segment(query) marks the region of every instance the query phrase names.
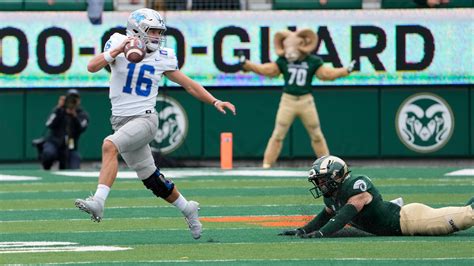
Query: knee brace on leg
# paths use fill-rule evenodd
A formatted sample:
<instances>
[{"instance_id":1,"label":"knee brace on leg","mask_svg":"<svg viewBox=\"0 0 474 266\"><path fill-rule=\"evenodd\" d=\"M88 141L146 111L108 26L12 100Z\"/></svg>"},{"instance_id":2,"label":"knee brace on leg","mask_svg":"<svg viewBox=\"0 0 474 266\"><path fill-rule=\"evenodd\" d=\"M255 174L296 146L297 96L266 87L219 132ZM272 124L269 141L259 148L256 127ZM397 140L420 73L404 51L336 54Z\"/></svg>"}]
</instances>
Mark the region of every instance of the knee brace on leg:
<instances>
[{"instance_id":1,"label":"knee brace on leg","mask_svg":"<svg viewBox=\"0 0 474 266\"><path fill-rule=\"evenodd\" d=\"M142 181L147 189L151 190L156 196L165 199L169 196L170 196L174 188L174 183L170 180L167 179L157 170L148 178Z\"/></svg>"}]
</instances>

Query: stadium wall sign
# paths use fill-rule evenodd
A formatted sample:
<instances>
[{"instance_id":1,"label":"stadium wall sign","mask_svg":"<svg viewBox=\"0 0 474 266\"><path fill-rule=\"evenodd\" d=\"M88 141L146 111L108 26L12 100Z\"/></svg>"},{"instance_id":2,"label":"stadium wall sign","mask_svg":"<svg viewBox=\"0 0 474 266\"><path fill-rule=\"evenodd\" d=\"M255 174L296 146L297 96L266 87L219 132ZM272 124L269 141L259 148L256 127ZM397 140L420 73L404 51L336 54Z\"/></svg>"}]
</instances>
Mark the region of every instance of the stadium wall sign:
<instances>
[{"instance_id":1,"label":"stadium wall sign","mask_svg":"<svg viewBox=\"0 0 474 266\"><path fill-rule=\"evenodd\" d=\"M400 106L396 116L396 127L397 133L402 143L408 148L416 152L425 153L435 152L441 148L449 141L454 130L454 117L452 109L446 101L441 97L435 94L429 93L418 93L408 97Z\"/></svg>"},{"instance_id":2,"label":"stadium wall sign","mask_svg":"<svg viewBox=\"0 0 474 266\"><path fill-rule=\"evenodd\" d=\"M178 101L169 96L162 97L160 94L157 98L156 110L157 108L159 122L158 126L158 130L153 141L150 144L152 151L164 154L170 153L180 147L186 138L188 130L188 118L185 110Z\"/></svg>"},{"instance_id":3,"label":"stadium wall sign","mask_svg":"<svg viewBox=\"0 0 474 266\"><path fill-rule=\"evenodd\" d=\"M329 65L340 67L355 59L359 61L355 68L356 72L351 76L331 82L325 82L314 79L313 85L405 85L428 84L474 84L474 77L472 40L474 9L460 9L418 10L300 11L239 12L163 12L168 25L167 46L175 49L181 70L197 81L207 86L278 86L283 84L282 78L274 79L266 78L250 73L241 73L236 55L241 51L253 62L267 62L276 60L272 40L275 33L284 29L310 28L318 33L320 41L314 53L320 55ZM49 12L3 12L0 27L0 88L69 87L108 87L109 73L105 70L92 74L86 71L87 62L96 54L100 53L109 36L115 32L123 32L128 13L120 12L104 12L103 25L91 25L84 12L55 12L53 17Z\"/></svg>"}]
</instances>

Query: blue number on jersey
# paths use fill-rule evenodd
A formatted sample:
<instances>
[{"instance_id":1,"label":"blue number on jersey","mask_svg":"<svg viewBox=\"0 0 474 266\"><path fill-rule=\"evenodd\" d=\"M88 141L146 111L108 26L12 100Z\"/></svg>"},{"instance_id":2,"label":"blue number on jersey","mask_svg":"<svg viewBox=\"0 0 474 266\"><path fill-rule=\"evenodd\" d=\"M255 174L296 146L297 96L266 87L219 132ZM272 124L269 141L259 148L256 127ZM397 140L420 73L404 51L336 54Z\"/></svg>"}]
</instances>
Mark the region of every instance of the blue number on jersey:
<instances>
[{"instance_id":1,"label":"blue number on jersey","mask_svg":"<svg viewBox=\"0 0 474 266\"><path fill-rule=\"evenodd\" d=\"M145 73L148 72L152 75L154 74L155 70L154 66L143 64L145 65L141 65L135 87L135 91L137 95L146 97L150 94L153 83L153 80L145 77ZM127 68L129 69L125 86L123 88L123 92L130 94L132 93L132 89L131 85L133 77L135 70L136 64L132 63L128 63ZM146 84L145 88L141 88L143 84Z\"/></svg>"}]
</instances>

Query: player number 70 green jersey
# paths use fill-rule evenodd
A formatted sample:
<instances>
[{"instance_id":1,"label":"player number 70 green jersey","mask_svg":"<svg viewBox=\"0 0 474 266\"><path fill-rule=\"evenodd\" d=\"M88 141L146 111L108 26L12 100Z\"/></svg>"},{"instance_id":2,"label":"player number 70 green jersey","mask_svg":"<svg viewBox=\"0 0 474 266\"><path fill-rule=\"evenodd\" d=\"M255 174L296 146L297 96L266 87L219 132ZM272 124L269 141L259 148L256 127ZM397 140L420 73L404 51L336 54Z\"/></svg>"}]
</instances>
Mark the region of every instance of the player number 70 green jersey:
<instances>
[{"instance_id":1,"label":"player number 70 green jersey","mask_svg":"<svg viewBox=\"0 0 474 266\"><path fill-rule=\"evenodd\" d=\"M298 96L306 94L311 93L312 89L311 83L314 76L319 67L323 65L323 61L320 57L313 55L309 55L302 60L290 63L285 57L279 57L276 62L278 66L280 71L283 75L285 83L283 91L286 93L293 95Z\"/></svg>"}]
</instances>

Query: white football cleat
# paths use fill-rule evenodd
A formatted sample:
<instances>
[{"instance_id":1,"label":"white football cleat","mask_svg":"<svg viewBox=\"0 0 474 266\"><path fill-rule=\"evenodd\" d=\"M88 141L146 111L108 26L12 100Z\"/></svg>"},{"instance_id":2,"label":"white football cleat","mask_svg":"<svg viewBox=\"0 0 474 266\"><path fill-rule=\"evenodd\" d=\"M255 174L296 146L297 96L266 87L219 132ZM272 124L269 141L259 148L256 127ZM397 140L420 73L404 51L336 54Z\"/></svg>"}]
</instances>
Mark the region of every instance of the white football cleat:
<instances>
[{"instance_id":1,"label":"white football cleat","mask_svg":"<svg viewBox=\"0 0 474 266\"><path fill-rule=\"evenodd\" d=\"M400 197L395 199L394 199L389 202L391 202L401 207L403 207L404 203L404 201L402 197Z\"/></svg>"},{"instance_id":2,"label":"white football cleat","mask_svg":"<svg viewBox=\"0 0 474 266\"><path fill-rule=\"evenodd\" d=\"M194 201L189 201L183 213L185 215L185 219L191 232L192 236L194 239L198 239L201 237L202 229L202 225L199 219L198 210L199 212L199 203Z\"/></svg>"},{"instance_id":3,"label":"white football cleat","mask_svg":"<svg viewBox=\"0 0 474 266\"><path fill-rule=\"evenodd\" d=\"M84 200L82 199L76 199L75 204L76 207L85 212L91 215L91 219L95 222L100 222L102 219L104 211L104 207L103 202L95 200L94 200L93 196L91 196Z\"/></svg>"}]
</instances>

